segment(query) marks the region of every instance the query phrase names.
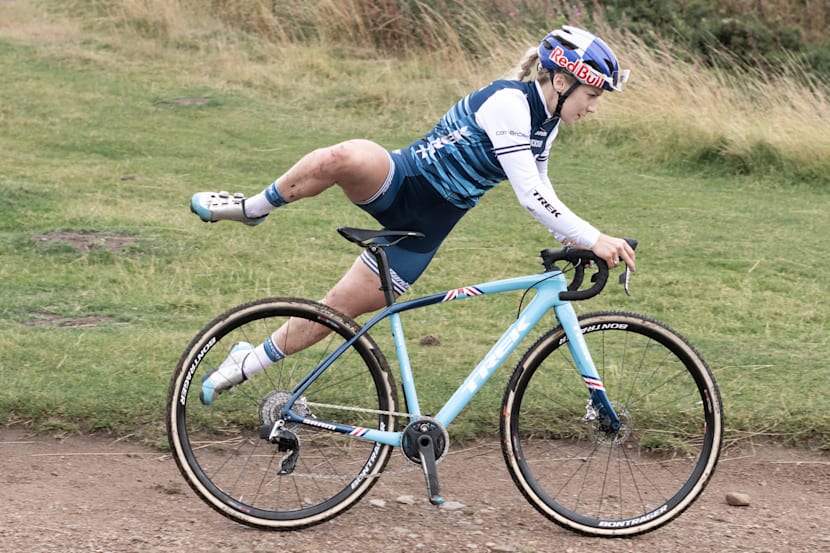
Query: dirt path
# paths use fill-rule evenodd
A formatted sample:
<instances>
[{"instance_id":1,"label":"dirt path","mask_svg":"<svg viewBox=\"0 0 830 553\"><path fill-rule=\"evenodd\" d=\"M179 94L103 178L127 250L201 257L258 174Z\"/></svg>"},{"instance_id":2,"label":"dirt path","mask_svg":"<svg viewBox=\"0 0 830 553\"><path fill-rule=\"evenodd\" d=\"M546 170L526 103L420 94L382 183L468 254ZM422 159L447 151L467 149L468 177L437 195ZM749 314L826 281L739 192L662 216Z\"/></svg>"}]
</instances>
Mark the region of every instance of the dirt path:
<instances>
[{"instance_id":1,"label":"dirt path","mask_svg":"<svg viewBox=\"0 0 830 553\"><path fill-rule=\"evenodd\" d=\"M449 511L430 506L425 498L422 478L418 472L383 476L370 494L348 513L320 526L298 532L277 533L254 530L229 522L202 503L187 487L169 456L137 444L98 437L73 436L62 440L27 435L19 426L0 428L0 551L29 552L194 552L198 551L281 552L410 552L414 551L491 552L555 552L576 553L593 551L653 553L675 552L830 552L830 458L799 450L785 450L772 446L756 447L725 457L704 496L681 517L654 533L628 540L599 540L577 536L546 521L524 501L509 479L497 443L455 449L439 467L445 498L467 505L463 510ZM724 502L726 493L736 491L751 495L751 506L733 507ZM391 471L403 465L397 454L390 467ZM400 496L413 496L414 504L400 503Z\"/></svg>"}]
</instances>

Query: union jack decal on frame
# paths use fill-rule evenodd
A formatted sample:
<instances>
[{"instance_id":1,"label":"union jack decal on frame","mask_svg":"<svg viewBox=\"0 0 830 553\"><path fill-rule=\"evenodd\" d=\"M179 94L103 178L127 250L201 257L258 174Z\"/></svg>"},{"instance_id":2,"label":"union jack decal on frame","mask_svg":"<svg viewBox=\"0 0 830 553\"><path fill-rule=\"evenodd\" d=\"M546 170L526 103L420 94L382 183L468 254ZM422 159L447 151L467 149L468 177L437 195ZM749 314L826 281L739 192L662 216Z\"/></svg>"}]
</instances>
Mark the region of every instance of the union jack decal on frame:
<instances>
[{"instance_id":1,"label":"union jack decal on frame","mask_svg":"<svg viewBox=\"0 0 830 553\"><path fill-rule=\"evenodd\" d=\"M582 376L588 388L591 390L605 391L604 385L600 379L597 379L583 375Z\"/></svg>"},{"instance_id":2,"label":"union jack decal on frame","mask_svg":"<svg viewBox=\"0 0 830 553\"><path fill-rule=\"evenodd\" d=\"M444 302L451 301L457 299L482 295L483 293L481 290L473 286L465 287L452 290L447 292L442 300Z\"/></svg>"},{"instance_id":3,"label":"union jack decal on frame","mask_svg":"<svg viewBox=\"0 0 830 553\"><path fill-rule=\"evenodd\" d=\"M359 427L355 427L349 434L349 435L357 437L361 437L365 435L368 431L367 429Z\"/></svg>"}]
</instances>

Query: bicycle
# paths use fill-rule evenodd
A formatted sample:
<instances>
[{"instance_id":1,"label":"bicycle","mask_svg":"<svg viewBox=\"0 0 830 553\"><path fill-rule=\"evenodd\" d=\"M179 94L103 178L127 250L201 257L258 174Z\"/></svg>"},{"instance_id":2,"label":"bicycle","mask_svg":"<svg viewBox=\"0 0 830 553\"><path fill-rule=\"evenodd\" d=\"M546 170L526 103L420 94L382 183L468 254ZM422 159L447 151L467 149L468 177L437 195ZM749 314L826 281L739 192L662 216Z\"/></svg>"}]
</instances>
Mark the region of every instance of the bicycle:
<instances>
[{"instance_id":1,"label":"bicycle","mask_svg":"<svg viewBox=\"0 0 830 553\"><path fill-rule=\"evenodd\" d=\"M537 324L552 309L559 323L535 341L517 364L504 391L500 416L501 450L512 479L527 501L548 519L574 532L601 537L626 537L654 530L678 516L700 495L712 475L720 453L723 427L721 398L713 374L696 350L681 335L654 319L628 312L604 311L577 316L571 302L591 298L603 290L609 275L608 265L588 250L569 248L541 251L544 272L474 285L396 303L383 247L407 239L418 239L419 233L339 228L341 235L371 252L377 260L387 306L362 325L318 302L294 298L268 298L239 305L218 316L194 337L183 352L170 383L167 404L167 429L171 451L180 471L197 495L220 514L245 525L274 530L294 530L327 521L352 507L377 481L395 448L424 474L429 501L441 504L437 464L450 448L447 427ZM481 297L511 291L534 292L513 322L435 416L422 415L400 317L403 312L445 302ZM289 337L297 323L322 326L328 337L277 363L222 396L208 408L197 397L202 374L221 363L234 342L261 340L285 322ZM402 383L404 410L400 410L392 370L368 330L389 319ZM628 294L630 273L627 266L619 278ZM589 289L581 289L588 267L593 272Z\"/></svg>"}]
</instances>

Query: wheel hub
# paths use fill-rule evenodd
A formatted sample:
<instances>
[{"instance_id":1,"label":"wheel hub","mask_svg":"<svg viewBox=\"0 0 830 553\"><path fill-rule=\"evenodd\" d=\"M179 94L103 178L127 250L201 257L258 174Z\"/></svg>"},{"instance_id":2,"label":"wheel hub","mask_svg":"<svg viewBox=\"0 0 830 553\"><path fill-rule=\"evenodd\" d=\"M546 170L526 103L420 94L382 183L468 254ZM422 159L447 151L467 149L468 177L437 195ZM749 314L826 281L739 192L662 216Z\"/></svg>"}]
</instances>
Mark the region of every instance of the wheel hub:
<instances>
[{"instance_id":1,"label":"wheel hub","mask_svg":"<svg viewBox=\"0 0 830 553\"><path fill-rule=\"evenodd\" d=\"M262 401L260 405L260 421L263 426L273 426L278 420L282 421L281 414L282 410L291 398L292 394L290 392L282 390L276 390L267 395ZM301 396L294 404L293 408L294 412L303 417L310 417L311 413L307 405L307 399ZM295 423L288 423L283 427L287 430L294 431L301 425Z\"/></svg>"},{"instance_id":2,"label":"wheel hub","mask_svg":"<svg viewBox=\"0 0 830 553\"><path fill-rule=\"evenodd\" d=\"M604 445L610 447L619 446L627 441L630 434L633 423L633 419L630 413L626 407L616 402L612 402L613 409L618 416L620 424L618 429L612 430L609 424L602 421L603 417L600 417L593 421L593 425L594 441L596 445Z\"/></svg>"}]
</instances>

